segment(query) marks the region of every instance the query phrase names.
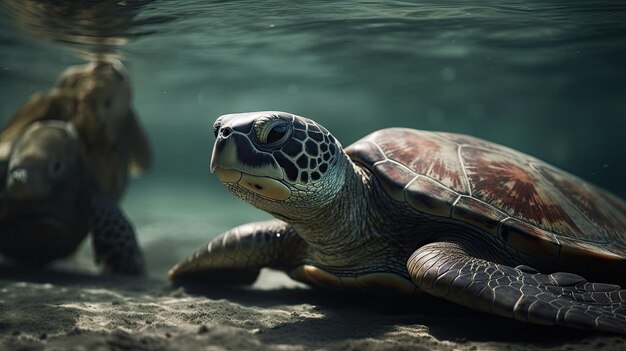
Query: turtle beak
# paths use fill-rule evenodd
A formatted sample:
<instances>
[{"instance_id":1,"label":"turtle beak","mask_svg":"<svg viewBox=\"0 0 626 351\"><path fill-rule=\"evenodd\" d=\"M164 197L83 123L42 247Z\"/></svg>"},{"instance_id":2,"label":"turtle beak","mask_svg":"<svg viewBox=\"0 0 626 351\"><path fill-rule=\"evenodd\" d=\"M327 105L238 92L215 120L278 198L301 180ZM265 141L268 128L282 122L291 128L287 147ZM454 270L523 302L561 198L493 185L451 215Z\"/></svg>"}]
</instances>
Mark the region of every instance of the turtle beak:
<instances>
[{"instance_id":1,"label":"turtle beak","mask_svg":"<svg viewBox=\"0 0 626 351\"><path fill-rule=\"evenodd\" d=\"M274 159L270 154L256 152L249 140L244 134L234 134L229 137L222 137L223 133L217 139L213 150L211 162L211 172L216 171L219 179L222 183L234 184L235 183L266 198L280 201L288 199L292 195L291 190L278 180L283 178L282 169L279 168ZM239 154L238 147L244 148ZM243 160L238 157L241 152Z\"/></svg>"},{"instance_id":2,"label":"turtle beak","mask_svg":"<svg viewBox=\"0 0 626 351\"><path fill-rule=\"evenodd\" d=\"M222 151L225 147L224 142L232 132L232 128L228 127L223 128L225 120L229 118L229 115L223 115L218 118L213 125L213 132L215 136L216 140L213 148L211 157L210 168L211 173L213 173L219 165L218 162L219 157L218 153L218 149Z\"/></svg>"},{"instance_id":3,"label":"turtle beak","mask_svg":"<svg viewBox=\"0 0 626 351\"><path fill-rule=\"evenodd\" d=\"M220 166L224 168L233 168L237 166L239 162L237 160L237 146L234 140L231 136L232 130L230 131L220 131L215 142L212 153L210 166L211 174Z\"/></svg>"},{"instance_id":4,"label":"turtle beak","mask_svg":"<svg viewBox=\"0 0 626 351\"><path fill-rule=\"evenodd\" d=\"M216 158L217 160L216 153L217 147L214 145L211 158L210 167L210 172L213 174L218 165L217 164ZM216 143L217 145L217 142Z\"/></svg>"}]
</instances>

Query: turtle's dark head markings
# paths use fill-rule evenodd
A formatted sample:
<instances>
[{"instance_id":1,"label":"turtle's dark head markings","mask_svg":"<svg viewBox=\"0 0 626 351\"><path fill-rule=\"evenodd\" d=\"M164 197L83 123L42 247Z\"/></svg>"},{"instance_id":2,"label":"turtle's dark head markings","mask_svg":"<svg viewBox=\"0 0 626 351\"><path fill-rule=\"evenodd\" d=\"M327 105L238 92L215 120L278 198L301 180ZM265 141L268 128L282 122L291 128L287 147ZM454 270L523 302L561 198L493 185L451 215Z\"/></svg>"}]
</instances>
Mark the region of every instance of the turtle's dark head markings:
<instances>
[{"instance_id":1,"label":"turtle's dark head markings","mask_svg":"<svg viewBox=\"0 0 626 351\"><path fill-rule=\"evenodd\" d=\"M230 190L258 207L281 213L279 202L286 201L293 207L295 202L300 203L295 207L304 208L310 203L320 207L319 201L329 201L343 184L343 171L348 159L337 142L324 127L311 120L284 112L267 111L263 112L232 114L219 117L214 124L213 128L216 139L210 169L218 171L219 178ZM341 162L340 168L334 166Z\"/></svg>"},{"instance_id":2,"label":"turtle's dark head markings","mask_svg":"<svg viewBox=\"0 0 626 351\"><path fill-rule=\"evenodd\" d=\"M76 132L71 124L59 121L35 122L28 127L20 138L14 144L9 159L6 186L7 196L13 200L36 200L46 198L53 188L58 188L60 183L72 182L82 165L83 150Z\"/></svg>"}]
</instances>

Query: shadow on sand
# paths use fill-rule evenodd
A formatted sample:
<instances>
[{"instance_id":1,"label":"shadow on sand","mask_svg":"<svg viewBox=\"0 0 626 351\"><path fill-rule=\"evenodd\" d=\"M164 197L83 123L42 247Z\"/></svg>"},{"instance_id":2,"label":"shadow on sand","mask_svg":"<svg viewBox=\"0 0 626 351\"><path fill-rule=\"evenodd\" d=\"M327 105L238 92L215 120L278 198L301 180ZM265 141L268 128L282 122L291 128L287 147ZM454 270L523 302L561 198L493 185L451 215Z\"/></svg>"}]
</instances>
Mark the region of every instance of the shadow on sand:
<instances>
[{"instance_id":1,"label":"shadow on sand","mask_svg":"<svg viewBox=\"0 0 626 351\"><path fill-rule=\"evenodd\" d=\"M315 312L322 314L325 318L317 319L309 318L281 327L279 331L269 331L260 336L270 342L279 337L286 343L285 337L299 340L316 335L324 335L324 340L335 341L346 339L375 338L403 325L422 329L437 339L463 343L490 341L510 343L531 344L538 346L554 346L578 342L592 337L613 336L611 334L557 327L546 327L524 323L506 318L484 314L429 296L418 297L398 296L377 296L313 289L293 288L295 289L260 290L225 286L221 287L209 287L198 284L186 284L183 288L187 294L207 297L211 299L225 299L249 307L271 308L287 305L311 304L316 307Z\"/></svg>"}]
</instances>

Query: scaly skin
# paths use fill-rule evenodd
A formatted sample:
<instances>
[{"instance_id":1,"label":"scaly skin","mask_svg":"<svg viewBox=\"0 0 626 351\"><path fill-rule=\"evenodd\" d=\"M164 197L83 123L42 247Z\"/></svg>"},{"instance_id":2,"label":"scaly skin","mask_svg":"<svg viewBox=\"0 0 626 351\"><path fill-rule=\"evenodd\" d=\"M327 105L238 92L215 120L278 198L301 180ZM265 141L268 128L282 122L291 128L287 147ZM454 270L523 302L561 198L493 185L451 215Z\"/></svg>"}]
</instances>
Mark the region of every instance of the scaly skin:
<instances>
[{"instance_id":1,"label":"scaly skin","mask_svg":"<svg viewBox=\"0 0 626 351\"><path fill-rule=\"evenodd\" d=\"M103 263L105 270L110 273L118 273L125 274L140 275L144 273L144 264L143 255L136 239L134 230L130 222L126 218L116 202L102 195L97 195L92 197L87 209L88 221L90 229L92 233L92 242L96 261Z\"/></svg>"},{"instance_id":2,"label":"scaly skin","mask_svg":"<svg viewBox=\"0 0 626 351\"><path fill-rule=\"evenodd\" d=\"M548 275L537 272L528 272L475 257L481 254L480 247L472 247L471 242L457 241L431 243L420 248L408 260L407 267L413 281L422 291L471 308L480 311L536 324L561 326L600 330L626 334L626 292L617 285L587 282L583 277L569 273L553 273Z\"/></svg>"}]
</instances>

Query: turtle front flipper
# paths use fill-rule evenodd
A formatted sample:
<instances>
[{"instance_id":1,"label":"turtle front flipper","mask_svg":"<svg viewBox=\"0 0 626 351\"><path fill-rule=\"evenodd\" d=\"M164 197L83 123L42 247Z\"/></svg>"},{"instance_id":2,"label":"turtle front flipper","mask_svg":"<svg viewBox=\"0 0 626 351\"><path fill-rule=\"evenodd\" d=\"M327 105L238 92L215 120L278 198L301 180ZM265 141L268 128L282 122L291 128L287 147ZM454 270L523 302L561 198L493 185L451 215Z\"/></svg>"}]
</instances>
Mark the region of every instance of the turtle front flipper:
<instances>
[{"instance_id":1,"label":"turtle front flipper","mask_svg":"<svg viewBox=\"0 0 626 351\"><path fill-rule=\"evenodd\" d=\"M193 254L170 270L168 274L170 280L177 284L196 281L209 284L231 284L246 285L251 284L256 280L261 268L266 267L284 270L289 270L295 266L305 249L305 243L291 226L279 220L266 221L250 223L236 227L222 234L208 243L202 246Z\"/></svg>"},{"instance_id":2,"label":"turtle front flipper","mask_svg":"<svg viewBox=\"0 0 626 351\"><path fill-rule=\"evenodd\" d=\"M522 266L518 269L479 258L473 252L479 252L466 245L453 242L436 242L420 247L408 260L407 267L412 280L422 291L468 307L477 310L531 323L589 329L626 334L626 291L616 285L588 282L578 275L567 273L542 274Z\"/></svg>"},{"instance_id":3,"label":"turtle front flipper","mask_svg":"<svg viewBox=\"0 0 626 351\"><path fill-rule=\"evenodd\" d=\"M130 222L128 221L116 202L102 195L92 197L88 209L88 221L92 236L92 240L96 261L103 263L107 272L136 275L140 275L144 273L144 262L143 255L136 239L134 230Z\"/></svg>"}]
</instances>

